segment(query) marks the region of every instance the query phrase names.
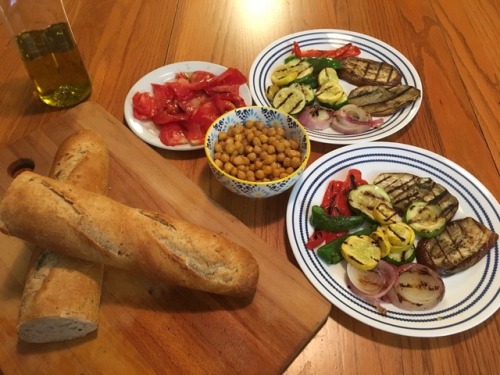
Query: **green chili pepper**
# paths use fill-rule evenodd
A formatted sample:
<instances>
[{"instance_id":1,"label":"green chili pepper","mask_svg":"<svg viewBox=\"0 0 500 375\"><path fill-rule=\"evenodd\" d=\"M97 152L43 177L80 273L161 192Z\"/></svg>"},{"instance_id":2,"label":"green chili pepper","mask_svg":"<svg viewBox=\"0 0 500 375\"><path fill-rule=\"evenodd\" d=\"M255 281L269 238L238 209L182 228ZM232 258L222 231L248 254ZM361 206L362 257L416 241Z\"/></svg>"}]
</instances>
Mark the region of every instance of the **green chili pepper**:
<instances>
[{"instance_id":1,"label":"green chili pepper","mask_svg":"<svg viewBox=\"0 0 500 375\"><path fill-rule=\"evenodd\" d=\"M327 214L325 210L320 206L316 205L312 207L311 225L316 229L325 230L335 232L347 231L356 227L362 224L365 220L363 216L335 216Z\"/></svg>"},{"instance_id":2,"label":"green chili pepper","mask_svg":"<svg viewBox=\"0 0 500 375\"><path fill-rule=\"evenodd\" d=\"M377 224L371 224L357 231L348 234L338 238L325 244L318 248L317 253L318 257L324 261L329 264L336 264L343 260L343 257L341 253L341 246L346 239L351 236L368 235L372 233L377 227Z\"/></svg>"}]
</instances>

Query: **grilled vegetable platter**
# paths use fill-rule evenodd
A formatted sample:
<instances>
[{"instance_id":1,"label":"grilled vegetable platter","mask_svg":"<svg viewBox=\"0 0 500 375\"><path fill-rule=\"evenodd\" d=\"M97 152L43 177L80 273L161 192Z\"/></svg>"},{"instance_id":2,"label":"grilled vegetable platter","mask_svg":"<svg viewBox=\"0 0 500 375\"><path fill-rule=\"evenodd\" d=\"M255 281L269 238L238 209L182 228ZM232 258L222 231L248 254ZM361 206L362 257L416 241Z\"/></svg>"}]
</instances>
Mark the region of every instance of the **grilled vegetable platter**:
<instances>
[{"instance_id":1,"label":"grilled vegetable platter","mask_svg":"<svg viewBox=\"0 0 500 375\"><path fill-rule=\"evenodd\" d=\"M287 208L287 230L292 249L299 266L314 286L333 304L356 319L379 329L403 335L428 337L449 335L474 327L496 312L500 304L498 293L500 287L498 234L500 230L500 209L497 201L485 187L463 168L440 156L416 147L388 142L377 142L368 144L347 146L324 155L310 166L292 191Z\"/></svg>"},{"instance_id":2,"label":"grilled vegetable platter","mask_svg":"<svg viewBox=\"0 0 500 375\"><path fill-rule=\"evenodd\" d=\"M377 140L388 136L408 125L419 109L423 92L421 81L414 67L403 55L392 47L381 41L366 35L342 30L313 30L289 35L272 43L259 54L252 65L249 77L249 84L253 99L258 105L271 106L293 115L307 128L311 140L330 144L349 144Z\"/></svg>"}]
</instances>

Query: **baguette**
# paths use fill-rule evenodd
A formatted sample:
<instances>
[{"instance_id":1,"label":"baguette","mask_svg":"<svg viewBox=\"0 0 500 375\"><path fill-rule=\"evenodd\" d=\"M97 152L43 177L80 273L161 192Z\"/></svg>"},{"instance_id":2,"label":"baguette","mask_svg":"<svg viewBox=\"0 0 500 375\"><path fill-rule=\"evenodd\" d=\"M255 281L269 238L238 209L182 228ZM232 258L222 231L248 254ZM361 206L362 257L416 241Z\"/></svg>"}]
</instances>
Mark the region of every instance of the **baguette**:
<instances>
[{"instance_id":1,"label":"baguette","mask_svg":"<svg viewBox=\"0 0 500 375\"><path fill-rule=\"evenodd\" d=\"M221 235L189 222L161 213L133 208L105 196L97 194L27 171L16 177L6 191L0 205L0 231L12 235L64 254L138 273L153 279L207 292L232 296L249 296L255 292L260 268L253 256L245 249Z\"/></svg>"},{"instance_id":2,"label":"baguette","mask_svg":"<svg viewBox=\"0 0 500 375\"><path fill-rule=\"evenodd\" d=\"M33 252L21 300L17 330L20 339L27 342L44 343L68 340L84 336L97 329L103 274L103 265L55 253L49 250L38 249ZM49 175L54 178L94 192L105 194L108 188L109 168L109 157L104 139L95 132L86 130L73 133L61 143L55 156Z\"/></svg>"}]
</instances>

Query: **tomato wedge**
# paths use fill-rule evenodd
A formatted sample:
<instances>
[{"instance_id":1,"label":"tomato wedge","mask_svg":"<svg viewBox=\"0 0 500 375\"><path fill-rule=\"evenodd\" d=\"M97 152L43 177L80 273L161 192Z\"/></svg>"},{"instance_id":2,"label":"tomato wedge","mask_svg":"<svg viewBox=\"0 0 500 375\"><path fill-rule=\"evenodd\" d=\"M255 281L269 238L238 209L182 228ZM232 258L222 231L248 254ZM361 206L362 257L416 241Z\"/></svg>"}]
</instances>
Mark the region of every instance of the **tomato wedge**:
<instances>
[{"instance_id":1,"label":"tomato wedge","mask_svg":"<svg viewBox=\"0 0 500 375\"><path fill-rule=\"evenodd\" d=\"M161 126L159 135L160 141L164 144L168 146L176 146L189 143L185 135L183 126L179 123L173 122L168 123L168 124Z\"/></svg>"},{"instance_id":2,"label":"tomato wedge","mask_svg":"<svg viewBox=\"0 0 500 375\"><path fill-rule=\"evenodd\" d=\"M147 93L142 93L138 92L134 94L132 99L133 105L133 111L134 117L140 120L147 120L151 118L155 113L155 100L151 94Z\"/></svg>"}]
</instances>

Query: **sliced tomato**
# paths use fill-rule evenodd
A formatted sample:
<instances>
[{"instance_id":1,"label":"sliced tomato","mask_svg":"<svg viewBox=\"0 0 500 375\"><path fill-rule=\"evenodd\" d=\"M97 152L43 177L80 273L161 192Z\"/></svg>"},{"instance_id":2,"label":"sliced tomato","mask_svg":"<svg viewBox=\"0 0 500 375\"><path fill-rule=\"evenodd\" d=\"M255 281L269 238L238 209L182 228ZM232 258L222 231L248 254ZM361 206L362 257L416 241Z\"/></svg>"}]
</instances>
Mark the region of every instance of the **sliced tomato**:
<instances>
[{"instance_id":1,"label":"sliced tomato","mask_svg":"<svg viewBox=\"0 0 500 375\"><path fill-rule=\"evenodd\" d=\"M172 89L175 93L175 97L179 100L188 100L190 99L197 94L197 92L191 88L189 81L185 80L180 80L178 81L169 82L165 83L172 87Z\"/></svg>"},{"instance_id":2,"label":"sliced tomato","mask_svg":"<svg viewBox=\"0 0 500 375\"><path fill-rule=\"evenodd\" d=\"M185 80L189 81L189 77L187 73L183 72L179 72L175 74L175 80Z\"/></svg>"},{"instance_id":3,"label":"sliced tomato","mask_svg":"<svg viewBox=\"0 0 500 375\"><path fill-rule=\"evenodd\" d=\"M213 100L207 100L206 102L200 105L196 112L192 116L190 121L199 124L199 125L205 134L210 126L221 114L218 109Z\"/></svg>"},{"instance_id":4,"label":"sliced tomato","mask_svg":"<svg viewBox=\"0 0 500 375\"><path fill-rule=\"evenodd\" d=\"M246 105L245 101L239 95L225 92L224 93L220 93L216 94L212 97L217 98L218 98L232 102L235 106L236 107L242 107Z\"/></svg>"},{"instance_id":5,"label":"sliced tomato","mask_svg":"<svg viewBox=\"0 0 500 375\"><path fill-rule=\"evenodd\" d=\"M189 120L191 121L186 121L184 124L185 135L188 141L191 145L200 145L204 143L205 133L206 135L206 129L204 129L200 123Z\"/></svg>"},{"instance_id":6,"label":"sliced tomato","mask_svg":"<svg viewBox=\"0 0 500 375\"><path fill-rule=\"evenodd\" d=\"M161 126L159 135L160 141L164 144L168 146L176 146L185 144L189 143L185 135L184 130L181 124L177 122L171 122L167 124L162 126Z\"/></svg>"},{"instance_id":7,"label":"sliced tomato","mask_svg":"<svg viewBox=\"0 0 500 375\"><path fill-rule=\"evenodd\" d=\"M184 112L174 113L170 113L165 110L161 110L163 111L158 111L158 112L152 119L155 124L160 125L164 125L170 123L176 123L186 121L190 118L188 114Z\"/></svg>"},{"instance_id":8,"label":"sliced tomato","mask_svg":"<svg viewBox=\"0 0 500 375\"><path fill-rule=\"evenodd\" d=\"M246 77L236 68L229 67L228 69L216 77L212 82L212 86L229 85L241 85L246 83L247 81Z\"/></svg>"},{"instance_id":9,"label":"sliced tomato","mask_svg":"<svg viewBox=\"0 0 500 375\"><path fill-rule=\"evenodd\" d=\"M142 93L138 92L134 94L132 100L134 117L140 120L147 120L152 118L155 114L155 102L154 98L151 94L146 92Z\"/></svg>"},{"instance_id":10,"label":"sliced tomato","mask_svg":"<svg viewBox=\"0 0 500 375\"><path fill-rule=\"evenodd\" d=\"M218 94L223 94L225 93L230 94L234 96L239 96L239 90L240 86L238 85L220 85L216 86L213 86L205 88L205 92L210 96Z\"/></svg>"},{"instance_id":11,"label":"sliced tomato","mask_svg":"<svg viewBox=\"0 0 500 375\"><path fill-rule=\"evenodd\" d=\"M190 78L190 82L192 90L203 90L211 85L213 80L216 78L216 75L212 73L205 71L197 71L193 72Z\"/></svg>"},{"instance_id":12,"label":"sliced tomato","mask_svg":"<svg viewBox=\"0 0 500 375\"><path fill-rule=\"evenodd\" d=\"M211 99L215 105L218 111L219 116L226 112L230 111L236 108L236 105L231 101L226 99L224 96L220 95L214 95Z\"/></svg>"}]
</instances>

